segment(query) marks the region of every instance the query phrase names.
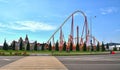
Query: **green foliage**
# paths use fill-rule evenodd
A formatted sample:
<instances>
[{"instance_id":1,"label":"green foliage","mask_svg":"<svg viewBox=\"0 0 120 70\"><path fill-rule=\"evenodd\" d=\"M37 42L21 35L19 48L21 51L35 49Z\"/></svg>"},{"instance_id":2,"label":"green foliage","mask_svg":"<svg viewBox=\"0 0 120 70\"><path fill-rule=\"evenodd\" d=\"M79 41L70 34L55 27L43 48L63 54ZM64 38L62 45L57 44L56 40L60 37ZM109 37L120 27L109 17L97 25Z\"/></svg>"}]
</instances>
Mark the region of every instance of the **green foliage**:
<instances>
[{"instance_id":1,"label":"green foliage","mask_svg":"<svg viewBox=\"0 0 120 70\"><path fill-rule=\"evenodd\" d=\"M93 44L92 45L92 40L90 40L90 51L94 51Z\"/></svg>"},{"instance_id":2,"label":"green foliage","mask_svg":"<svg viewBox=\"0 0 120 70\"><path fill-rule=\"evenodd\" d=\"M94 51L93 46L92 44L91 47L91 51Z\"/></svg>"},{"instance_id":3,"label":"green foliage","mask_svg":"<svg viewBox=\"0 0 120 70\"><path fill-rule=\"evenodd\" d=\"M42 52L44 49L44 43L41 47Z\"/></svg>"},{"instance_id":4,"label":"green foliage","mask_svg":"<svg viewBox=\"0 0 120 70\"><path fill-rule=\"evenodd\" d=\"M73 43L71 41L70 46L70 51L72 51L73 47Z\"/></svg>"},{"instance_id":5,"label":"green foliage","mask_svg":"<svg viewBox=\"0 0 120 70\"><path fill-rule=\"evenodd\" d=\"M84 41L83 50L83 51L87 51L86 41L85 43Z\"/></svg>"},{"instance_id":6,"label":"green foliage","mask_svg":"<svg viewBox=\"0 0 120 70\"><path fill-rule=\"evenodd\" d=\"M77 51L81 50L79 48L79 44L77 42L76 47L76 51Z\"/></svg>"},{"instance_id":7,"label":"green foliage","mask_svg":"<svg viewBox=\"0 0 120 70\"><path fill-rule=\"evenodd\" d=\"M27 46L26 50L30 50L30 44L28 40L27 45Z\"/></svg>"},{"instance_id":8,"label":"green foliage","mask_svg":"<svg viewBox=\"0 0 120 70\"><path fill-rule=\"evenodd\" d=\"M101 47L103 52L104 50L105 52L105 47L103 41Z\"/></svg>"},{"instance_id":9,"label":"green foliage","mask_svg":"<svg viewBox=\"0 0 120 70\"><path fill-rule=\"evenodd\" d=\"M3 46L3 50L8 50L9 48L8 44L7 43L5 39Z\"/></svg>"},{"instance_id":10,"label":"green foliage","mask_svg":"<svg viewBox=\"0 0 120 70\"><path fill-rule=\"evenodd\" d=\"M34 50L37 51L38 50L37 47L37 41L35 41L34 44Z\"/></svg>"},{"instance_id":11,"label":"green foliage","mask_svg":"<svg viewBox=\"0 0 120 70\"><path fill-rule=\"evenodd\" d=\"M20 45L19 43L20 50L23 50L23 41L21 37L20 38Z\"/></svg>"},{"instance_id":12,"label":"green foliage","mask_svg":"<svg viewBox=\"0 0 120 70\"><path fill-rule=\"evenodd\" d=\"M100 51L100 45L98 41L96 49L98 51Z\"/></svg>"},{"instance_id":13,"label":"green foliage","mask_svg":"<svg viewBox=\"0 0 120 70\"><path fill-rule=\"evenodd\" d=\"M48 50L51 51L52 49L51 41L48 46Z\"/></svg>"},{"instance_id":14,"label":"green foliage","mask_svg":"<svg viewBox=\"0 0 120 70\"><path fill-rule=\"evenodd\" d=\"M59 46L58 39L55 45L55 50L58 51L59 51Z\"/></svg>"},{"instance_id":15,"label":"green foliage","mask_svg":"<svg viewBox=\"0 0 120 70\"><path fill-rule=\"evenodd\" d=\"M66 51L66 42L64 42L63 47L63 51Z\"/></svg>"},{"instance_id":16,"label":"green foliage","mask_svg":"<svg viewBox=\"0 0 120 70\"><path fill-rule=\"evenodd\" d=\"M116 46L112 49L115 51L117 51L117 47Z\"/></svg>"},{"instance_id":17,"label":"green foliage","mask_svg":"<svg viewBox=\"0 0 120 70\"><path fill-rule=\"evenodd\" d=\"M15 50L15 39L12 43L12 49Z\"/></svg>"},{"instance_id":18,"label":"green foliage","mask_svg":"<svg viewBox=\"0 0 120 70\"><path fill-rule=\"evenodd\" d=\"M109 46L107 42L106 47L109 51Z\"/></svg>"}]
</instances>

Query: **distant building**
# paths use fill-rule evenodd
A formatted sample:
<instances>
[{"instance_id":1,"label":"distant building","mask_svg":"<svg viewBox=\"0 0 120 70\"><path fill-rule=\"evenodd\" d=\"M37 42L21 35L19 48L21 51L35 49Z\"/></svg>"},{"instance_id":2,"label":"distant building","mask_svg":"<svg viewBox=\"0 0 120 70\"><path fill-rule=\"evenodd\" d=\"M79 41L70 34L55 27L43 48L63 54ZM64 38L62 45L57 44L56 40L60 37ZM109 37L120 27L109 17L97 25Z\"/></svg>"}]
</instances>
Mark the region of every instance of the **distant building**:
<instances>
[{"instance_id":1,"label":"distant building","mask_svg":"<svg viewBox=\"0 0 120 70\"><path fill-rule=\"evenodd\" d=\"M29 40L28 36L27 34L24 41L21 36L20 39L17 41L15 41L15 50L19 50L20 48L20 44L21 40L23 43L23 47L26 51L28 41L30 44L30 50L34 50L34 47L35 43L33 41L32 44ZM40 50L41 50L41 46L40 43L37 43L37 49ZM13 45L13 42L12 43Z\"/></svg>"},{"instance_id":2,"label":"distant building","mask_svg":"<svg viewBox=\"0 0 120 70\"><path fill-rule=\"evenodd\" d=\"M113 50L115 46L117 49L118 50L120 50L120 43L108 43L109 49L109 50ZM106 43L106 45L107 45L107 44Z\"/></svg>"}]
</instances>

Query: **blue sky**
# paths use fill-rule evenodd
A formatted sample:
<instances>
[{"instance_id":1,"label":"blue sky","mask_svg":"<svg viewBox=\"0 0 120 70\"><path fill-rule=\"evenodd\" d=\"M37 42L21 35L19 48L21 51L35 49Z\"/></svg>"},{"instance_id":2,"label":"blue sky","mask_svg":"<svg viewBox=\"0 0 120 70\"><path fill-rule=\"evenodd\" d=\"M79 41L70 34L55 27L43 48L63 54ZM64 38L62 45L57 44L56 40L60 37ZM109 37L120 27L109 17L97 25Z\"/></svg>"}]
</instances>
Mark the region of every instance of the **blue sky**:
<instances>
[{"instance_id":1,"label":"blue sky","mask_svg":"<svg viewBox=\"0 0 120 70\"><path fill-rule=\"evenodd\" d=\"M120 42L120 0L0 0L0 43L1 45L4 41L5 38L9 43L13 40L18 40L20 36L21 37L25 38L26 34L28 34L30 41L34 41L36 40L39 42L46 42L53 33L69 15L73 12L77 10L82 10L87 16L88 20L88 24L90 24L90 17L92 17L96 16L96 18L92 18L92 32L95 37L100 41L109 42ZM83 16L76 14L74 19L75 23L74 32L76 32L76 26L78 25L80 29L80 34L82 29L83 23ZM70 26L71 20L68 20L63 28L63 31L67 41L67 38L70 32ZM55 37L57 39L59 39L59 32L58 32Z\"/></svg>"}]
</instances>

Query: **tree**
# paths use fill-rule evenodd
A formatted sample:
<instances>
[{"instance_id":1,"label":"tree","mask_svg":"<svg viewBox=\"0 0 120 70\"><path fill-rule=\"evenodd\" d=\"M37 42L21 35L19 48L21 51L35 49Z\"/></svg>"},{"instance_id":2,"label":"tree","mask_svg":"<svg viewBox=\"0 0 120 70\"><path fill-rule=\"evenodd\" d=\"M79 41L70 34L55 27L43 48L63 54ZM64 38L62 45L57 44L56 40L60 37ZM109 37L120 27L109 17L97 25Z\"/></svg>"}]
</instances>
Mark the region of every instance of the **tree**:
<instances>
[{"instance_id":1,"label":"tree","mask_svg":"<svg viewBox=\"0 0 120 70\"><path fill-rule=\"evenodd\" d=\"M59 46L58 39L55 45L55 50L58 51L59 51Z\"/></svg>"},{"instance_id":2,"label":"tree","mask_svg":"<svg viewBox=\"0 0 120 70\"><path fill-rule=\"evenodd\" d=\"M92 44L91 47L91 51L94 51L93 46Z\"/></svg>"},{"instance_id":3,"label":"tree","mask_svg":"<svg viewBox=\"0 0 120 70\"><path fill-rule=\"evenodd\" d=\"M79 43L77 43L76 46L76 51L77 51L81 50L79 48Z\"/></svg>"},{"instance_id":4,"label":"tree","mask_svg":"<svg viewBox=\"0 0 120 70\"><path fill-rule=\"evenodd\" d=\"M112 49L115 51L117 51L117 48L115 44L115 47Z\"/></svg>"},{"instance_id":5,"label":"tree","mask_svg":"<svg viewBox=\"0 0 120 70\"><path fill-rule=\"evenodd\" d=\"M84 42L83 49L83 51L86 51L87 50L86 43L87 42Z\"/></svg>"},{"instance_id":6,"label":"tree","mask_svg":"<svg viewBox=\"0 0 120 70\"><path fill-rule=\"evenodd\" d=\"M66 42L64 42L63 47L63 51L66 51Z\"/></svg>"},{"instance_id":7,"label":"tree","mask_svg":"<svg viewBox=\"0 0 120 70\"><path fill-rule=\"evenodd\" d=\"M3 50L8 50L9 48L7 43L5 39L3 46Z\"/></svg>"},{"instance_id":8,"label":"tree","mask_svg":"<svg viewBox=\"0 0 120 70\"><path fill-rule=\"evenodd\" d=\"M27 46L26 50L30 50L30 44L28 40L27 45Z\"/></svg>"},{"instance_id":9,"label":"tree","mask_svg":"<svg viewBox=\"0 0 120 70\"><path fill-rule=\"evenodd\" d=\"M70 41L70 51L72 51L73 45L72 41L71 43Z\"/></svg>"},{"instance_id":10,"label":"tree","mask_svg":"<svg viewBox=\"0 0 120 70\"><path fill-rule=\"evenodd\" d=\"M15 39L12 43L12 49L15 50Z\"/></svg>"},{"instance_id":11,"label":"tree","mask_svg":"<svg viewBox=\"0 0 120 70\"><path fill-rule=\"evenodd\" d=\"M23 50L23 41L21 37L20 38L19 42L20 41L19 47L20 45L20 50Z\"/></svg>"},{"instance_id":12,"label":"tree","mask_svg":"<svg viewBox=\"0 0 120 70\"><path fill-rule=\"evenodd\" d=\"M43 44L41 47L42 52L44 50L44 46L47 45L43 43Z\"/></svg>"},{"instance_id":13,"label":"tree","mask_svg":"<svg viewBox=\"0 0 120 70\"><path fill-rule=\"evenodd\" d=\"M109 44L107 42L106 47L109 51Z\"/></svg>"},{"instance_id":14,"label":"tree","mask_svg":"<svg viewBox=\"0 0 120 70\"><path fill-rule=\"evenodd\" d=\"M51 41L48 46L48 50L51 51L52 49Z\"/></svg>"},{"instance_id":15,"label":"tree","mask_svg":"<svg viewBox=\"0 0 120 70\"><path fill-rule=\"evenodd\" d=\"M90 45L91 43L90 47L90 51L94 51L93 44L92 45L92 40L90 40Z\"/></svg>"},{"instance_id":16,"label":"tree","mask_svg":"<svg viewBox=\"0 0 120 70\"><path fill-rule=\"evenodd\" d=\"M96 49L98 51L100 51L100 46L98 41Z\"/></svg>"},{"instance_id":17,"label":"tree","mask_svg":"<svg viewBox=\"0 0 120 70\"><path fill-rule=\"evenodd\" d=\"M103 41L101 47L102 47L102 51L105 51L105 47Z\"/></svg>"},{"instance_id":18,"label":"tree","mask_svg":"<svg viewBox=\"0 0 120 70\"><path fill-rule=\"evenodd\" d=\"M37 51L38 50L37 47L37 41L35 41L34 44L34 50Z\"/></svg>"}]
</instances>

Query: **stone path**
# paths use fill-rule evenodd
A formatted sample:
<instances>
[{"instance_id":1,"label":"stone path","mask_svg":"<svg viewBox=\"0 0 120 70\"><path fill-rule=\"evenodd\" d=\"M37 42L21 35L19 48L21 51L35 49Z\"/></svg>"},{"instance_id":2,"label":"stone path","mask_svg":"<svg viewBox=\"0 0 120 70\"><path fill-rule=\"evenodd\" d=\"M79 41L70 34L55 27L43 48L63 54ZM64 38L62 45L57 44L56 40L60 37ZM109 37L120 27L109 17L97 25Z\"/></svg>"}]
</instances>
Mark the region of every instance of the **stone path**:
<instances>
[{"instance_id":1,"label":"stone path","mask_svg":"<svg viewBox=\"0 0 120 70\"><path fill-rule=\"evenodd\" d=\"M27 56L29 57L25 57L16 61L4 66L0 68L0 70L68 70L56 57L52 56Z\"/></svg>"}]
</instances>

